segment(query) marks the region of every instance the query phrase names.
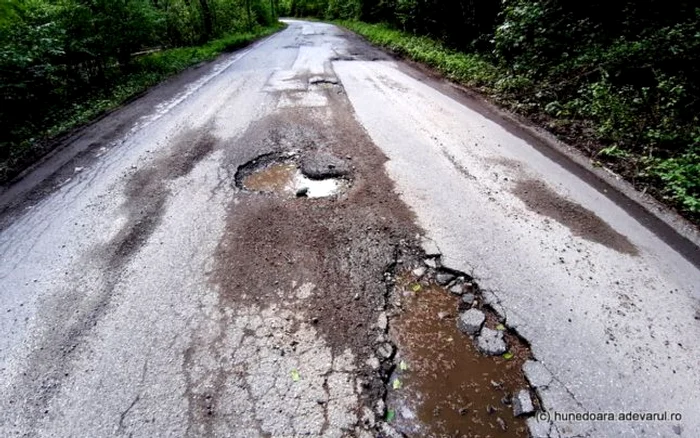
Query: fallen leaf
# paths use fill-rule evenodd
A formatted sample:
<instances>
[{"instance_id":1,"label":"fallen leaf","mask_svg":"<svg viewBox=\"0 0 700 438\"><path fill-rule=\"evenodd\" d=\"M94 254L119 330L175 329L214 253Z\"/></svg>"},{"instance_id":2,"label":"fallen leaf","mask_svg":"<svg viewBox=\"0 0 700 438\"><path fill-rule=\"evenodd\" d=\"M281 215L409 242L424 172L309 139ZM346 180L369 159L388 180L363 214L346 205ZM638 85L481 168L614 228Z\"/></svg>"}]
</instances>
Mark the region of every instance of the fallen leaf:
<instances>
[{"instance_id":1,"label":"fallen leaf","mask_svg":"<svg viewBox=\"0 0 700 438\"><path fill-rule=\"evenodd\" d=\"M505 331L506 329L506 328L503 324L499 324L496 326L496 330L501 331Z\"/></svg>"},{"instance_id":2,"label":"fallen leaf","mask_svg":"<svg viewBox=\"0 0 700 438\"><path fill-rule=\"evenodd\" d=\"M422 288L422 286L418 283L416 283L411 286L411 290L414 292L419 292Z\"/></svg>"},{"instance_id":3,"label":"fallen leaf","mask_svg":"<svg viewBox=\"0 0 700 438\"><path fill-rule=\"evenodd\" d=\"M509 360L513 358L514 356L515 355L511 352L505 352L502 357L507 360Z\"/></svg>"},{"instance_id":4,"label":"fallen leaf","mask_svg":"<svg viewBox=\"0 0 700 438\"><path fill-rule=\"evenodd\" d=\"M298 370L296 369L292 369L291 373L291 377L294 382L296 382L300 380L300 375Z\"/></svg>"},{"instance_id":5,"label":"fallen leaf","mask_svg":"<svg viewBox=\"0 0 700 438\"><path fill-rule=\"evenodd\" d=\"M392 387L396 390L401 388L402 386L402 382L397 378L393 380Z\"/></svg>"},{"instance_id":6,"label":"fallen leaf","mask_svg":"<svg viewBox=\"0 0 700 438\"><path fill-rule=\"evenodd\" d=\"M402 360L399 364L399 369L403 371L407 370L408 368L408 366L406 362Z\"/></svg>"},{"instance_id":7,"label":"fallen leaf","mask_svg":"<svg viewBox=\"0 0 700 438\"><path fill-rule=\"evenodd\" d=\"M395 411L393 410L388 410L386 414L386 422L391 422L395 417Z\"/></svg>"}]
</instances>

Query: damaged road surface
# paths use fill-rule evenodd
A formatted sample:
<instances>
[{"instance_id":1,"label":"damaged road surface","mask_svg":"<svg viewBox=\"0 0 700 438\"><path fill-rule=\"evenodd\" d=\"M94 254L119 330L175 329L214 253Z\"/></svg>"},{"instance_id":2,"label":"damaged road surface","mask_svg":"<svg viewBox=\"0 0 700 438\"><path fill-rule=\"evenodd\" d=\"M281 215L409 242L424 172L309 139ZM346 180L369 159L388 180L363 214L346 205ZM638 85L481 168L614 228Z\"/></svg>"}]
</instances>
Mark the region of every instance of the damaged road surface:
<instances>
[{"instance_id":1,"label":"damaged road surface","mask_svg":"<svg viewBox=\"0 0 700 438\"><path fill-rule=\"evenodd\" d=\"M700 434L700 372L696 363L700 339L698 255L677 250L642 217L636 217L593 184L450 93L439 83L332 25L289 20L289 28L253 46L186 72L70 138L72 143L0 194L0 436L356 437L693 436ZM664 419L585 421L554 415L589 412L667 413Z\"/></svg>"}]
</instances>

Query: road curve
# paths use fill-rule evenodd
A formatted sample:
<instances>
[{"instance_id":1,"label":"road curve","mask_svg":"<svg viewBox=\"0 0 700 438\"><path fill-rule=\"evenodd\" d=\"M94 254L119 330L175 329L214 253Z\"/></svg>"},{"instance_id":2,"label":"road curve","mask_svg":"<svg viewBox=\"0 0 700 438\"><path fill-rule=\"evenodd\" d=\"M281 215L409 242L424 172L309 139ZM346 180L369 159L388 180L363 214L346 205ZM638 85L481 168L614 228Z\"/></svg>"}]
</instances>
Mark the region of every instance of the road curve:
<instances>
[{"instance_id":1,"label":"road curve","mask_svg":"<svg viewBox=\"0 0 700 438\"><path fill-rule=\"evenodd\" d=\"M490 304L529 344L542 372L536 382L528 375L549 421L532 416L527 422L533 436L700 436L700 374L696 353L700 347L700 254L678 250L591 184L479 110L441 92L439 83L332 25L290 20L288 29L209 65L194 68L69 138L61 150L0 195L0 332L0 436L375 436L383 411L375 405L385 394L385 380L374 365L376 345L385 341L386 269L419 257L411 247L423 235L438 246L444 266L473 275ZM247 171L265 159L310 159L331 154L351 181L338 197L313 199L254 193L240 184ZM555 413L664 412L681 415L662 421L583 421L555 418Z\"/></svg>"}]
</instances>

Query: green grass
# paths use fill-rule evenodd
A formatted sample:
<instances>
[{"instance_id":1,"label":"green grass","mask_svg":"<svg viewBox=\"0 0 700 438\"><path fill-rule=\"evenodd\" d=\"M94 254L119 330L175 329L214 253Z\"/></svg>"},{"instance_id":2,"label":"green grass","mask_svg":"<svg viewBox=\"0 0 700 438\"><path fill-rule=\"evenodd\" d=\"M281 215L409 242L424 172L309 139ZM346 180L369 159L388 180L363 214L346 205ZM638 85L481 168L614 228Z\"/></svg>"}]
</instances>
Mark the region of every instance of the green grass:
<instances>
[{"instance_id":1,"label":"green grass","mask_svg":"<svg viewBox=\"0 0 700 438\"><path fill-rule=\"evenodd\" d=\"M629 180L639 189L644 189L673 207L693 222L700 223L700 125L673 125L660 128L648 127L639 134L638 124L644 125L648 114L638 105L639 99L627 90L612 88L603 81L592 83L579 94L559 95L546 92L557 87L559 78L553 76L536 81L529 77L515 72L510 66L496 63L482 55L455 51L434 40L400 31L383 24L371 24L355 21L337 21L336 23L362 36L375 45L385 48L400 56L425 64L449 79L476 89L498 103L543 125L567 142L577 145L588 151L594 164L605 164ZM673 96L661 89L660 96ZM640 147L640 137L645 143Z\"/></svg>"},{"instance_id":2,"label":"green grass","mask_svg":"<svg viewBox=\"0 0 700 438\"><path fill-rule=\"evenodd\" d=\"M494 86L499 77L499 70L480 55L463 53L448 48L436 41L426 37L417 36L396 30L382 24L371 24L355 21L337 21L338 24L361 35L373 44L386 48L399 55L425 64L433 68L448 78L473 87L488 89Z\"/></svg>"},{"instance_id":3,"label":"green grass","mask_svg":"<svg viewBox=\"0 0 700 438\"><path fill-rule=\"evenodd\" d=\"M256 40L275 33L286 26L282 22L271 26L257 29L251 32L234 34L211 41L201 46L168 49L142 56L135 60L131 73L124 75L115 75L105 89L72 102L66 102L59 107L51 108L51 116L38 128L34 126L25 130L22 139L13 144L5 145L11 152L7 158L0 162L0 184L8 181L48 152L54 144L53 139L91 121L116 108L167 78L182 71L195 64L212 60L223 53L241 48Z\"/></svg>"}]
</instances>

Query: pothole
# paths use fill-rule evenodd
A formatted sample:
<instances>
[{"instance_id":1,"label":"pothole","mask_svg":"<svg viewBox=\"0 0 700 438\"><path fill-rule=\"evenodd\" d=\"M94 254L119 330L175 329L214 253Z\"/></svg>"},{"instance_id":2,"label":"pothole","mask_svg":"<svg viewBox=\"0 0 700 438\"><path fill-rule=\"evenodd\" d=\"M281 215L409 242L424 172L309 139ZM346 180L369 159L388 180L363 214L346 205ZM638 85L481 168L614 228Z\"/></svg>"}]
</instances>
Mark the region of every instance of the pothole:
<instances>
[{"instance_id":1,"label":"pothole","mask_svg":"<svg viewBox=\"0 0 700 438\"><path fill-rule=\"evenodd\" d=\"M329 77L315 76L310 78L309 79L309 85L316 86L335 86L339 84L339 81L335 78Z\"/></svg>"},{"instance_id":2,"label":"pothole","mask_svg":"<svg viewBox=\"0 0 700 438\"><path fill-rule=\"evenodd\" d=\"M482 299L479 289L467 276L440 268L439 260L427 259L429 265L399 272L396 276L390 306L394 309L389 334L397 349L386 397L386 421L395 430L408 436L452 436L525 437L529 435L526 418L533 413L538 403L528 384L522 369L523 364L532 357L527 344L506 326ZM488 336L494 336L491 343L485 342Z\"/></svg>"},{"instance_id":3,"label":"pothole","mask_svg":"<svg viewBox=\"0 0 700 438\"><path fill-rule=\"evenodd\" d=\"M271 154L263 155L240 167L236 175L236 185L241 189L253 192L262 193L276 194L288 197L299 197L318 198L336 196L347 190L349 183L347 166L339 159L331 155L320 153L310 155L300 160L297 154L290 153L285 155Z\"/></svg>"}]
</instances>

